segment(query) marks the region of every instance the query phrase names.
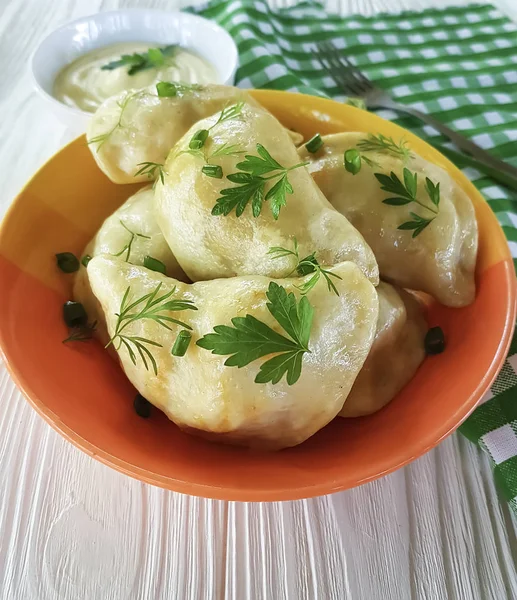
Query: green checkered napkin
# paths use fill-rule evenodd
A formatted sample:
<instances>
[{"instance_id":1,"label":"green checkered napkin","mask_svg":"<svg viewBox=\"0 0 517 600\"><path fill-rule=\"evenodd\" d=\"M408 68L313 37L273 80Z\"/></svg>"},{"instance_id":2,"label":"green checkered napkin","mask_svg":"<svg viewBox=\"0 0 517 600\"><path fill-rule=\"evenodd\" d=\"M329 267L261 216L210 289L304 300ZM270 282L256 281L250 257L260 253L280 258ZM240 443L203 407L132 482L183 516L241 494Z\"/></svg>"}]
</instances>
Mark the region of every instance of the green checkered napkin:
<instances>
[{"instance_id":1,"label":"green checkered napkin","mask_svg":"<svg viewBox=\"0 0 517 600\"><path fill-rule=\"evenodd\" d=\"M275 13L264 0L215 1L195 11L218 22L230 32L239 47L240 63L236 78L239 87L271 88L341 98L341 92L313 58L312 46L316 40L331 40L336 47L345 49L371 79L390 91L395 98L428 113L474 140L480 146L517 165L517 26L490 5L473 4L468 7L426 10L419 13L384 14L371 18L356 16L345 18L326 14L321 5L309 1ZM517 334L505 365L483 402L460 428L461 432L487 452L494 466L495 476L505 497L517 513ZM470 167L465 172L483 194L503 227L517 267L517 197ZM424 139L450 147L447 140L430 128L386 110L377 113L407 128Z\"/></svg>"}]
</instances>

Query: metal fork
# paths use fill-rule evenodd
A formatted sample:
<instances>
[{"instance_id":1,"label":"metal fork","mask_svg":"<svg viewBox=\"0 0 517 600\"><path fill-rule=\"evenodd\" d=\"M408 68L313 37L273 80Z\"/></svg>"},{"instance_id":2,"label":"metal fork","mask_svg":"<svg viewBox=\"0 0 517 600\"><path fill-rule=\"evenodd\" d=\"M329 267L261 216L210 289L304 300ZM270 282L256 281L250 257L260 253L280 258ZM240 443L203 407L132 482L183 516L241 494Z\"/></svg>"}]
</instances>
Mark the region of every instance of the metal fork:
<instances>
[{"instance_id":1,"label":"metal fork","mask_svg":"<svg viewBox=\"0 0 517 600\"><path fill-rule=\"evenodd\" d=\"M414 116L446 136L459 148L476 158L475 164L477 168L486 172L498 181L517 190L517 168L495 157L462 135L448 127L433 117L414 108L397 102L384 90L378 87L373 83L339 50L331 42L319 42L316 46L316 58L324 69L347 96L354 96L362 98L368 108L386 108Z\"/></svg>"}]
</instances>

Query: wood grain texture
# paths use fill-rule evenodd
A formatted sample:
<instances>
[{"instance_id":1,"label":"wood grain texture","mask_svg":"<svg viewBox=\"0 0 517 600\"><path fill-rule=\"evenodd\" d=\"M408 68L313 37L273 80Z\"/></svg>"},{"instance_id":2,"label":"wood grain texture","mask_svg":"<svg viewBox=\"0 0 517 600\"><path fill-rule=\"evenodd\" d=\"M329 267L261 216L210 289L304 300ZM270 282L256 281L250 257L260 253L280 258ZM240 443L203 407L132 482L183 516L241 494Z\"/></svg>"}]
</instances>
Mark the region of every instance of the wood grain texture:
<instances>
[{"instance_id":1,"label":"wood grain texture","mask_svg":"<svg viewBox=\"0 0 517 600\"><path fill-rule=\"evenodd\" d=\"M498 500L488 462L477 449L456 434L413 464L383 479L350 491L312 500L285 503L251 504L205 500L156 489L124 476L82 454L47 426L31 409L0 364L0 600L138 600L142 599L261 600L513 600L517 598L517 540L515 523L506 505ZM133 6L166 7L182 6L175 1L85 0L0 0L0 212L4 213L14 195L39 166L74 135L51 116L33 90L27 68L29 55L44 34L64 22L95 11ZM344 14L461 3L425 0L330 0L329 7ZM515 0L500 0L501 9L517 15ZM277 0L276 5L292 5L291 0Z\"/></svg>"}]
</instances>

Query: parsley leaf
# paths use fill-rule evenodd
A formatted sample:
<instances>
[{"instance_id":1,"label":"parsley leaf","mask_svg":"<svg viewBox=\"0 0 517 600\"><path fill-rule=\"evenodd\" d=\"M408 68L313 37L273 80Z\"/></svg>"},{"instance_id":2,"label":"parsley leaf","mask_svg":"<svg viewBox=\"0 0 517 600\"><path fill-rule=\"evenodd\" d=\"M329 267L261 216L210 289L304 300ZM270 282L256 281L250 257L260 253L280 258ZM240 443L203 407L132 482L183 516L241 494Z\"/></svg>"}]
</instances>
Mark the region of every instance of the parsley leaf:
<instances>
[{"instance_id":1,"label":"parsley leaf","mask_svg":"<svg viewBox=\"0 0 517 600\"><path fill-rule=\"evenodd\" d=\"M294 192L288 177L288 173L293 170L306 165L306 161L287 168L274 159L264 146L257 143L256 147L258 156L254 155L245 155L245 160L235 165L239 172L228 175L227 179L231 182L241 184L240 186L221 190L221 197L217 199L216 203L212 210L212 215L229 215L235 208L237 217L241 216L248 203L252 200L252 212L254 217L259 217L264 201L269 201L274 219L278 219L281 207L286 205L286 195ZM277 180L265 195L266 182L273 179ZM266 177L268 173L272 174Z\"/></svg>"},{"instance_id":2,"label":"parsley leaf","mask_svg":"<svg viewBox=\"0 0 517 600\"><path fill-rule=\"evenodd\" d=\"M269 190L265 197L266 201L270 200L272 213L275 220L278 219L281 207L286 205L286 194L293 194L293 189L287 177L287 173L285 173Z\"/></svg>"},{"instance_id":3,"label":"parsley leaf","mask_svg":"<svg viewBox=\"0 0 517 600\"><path fill-rule=\"evenodd\" d=\"M391 197L383 200L383 203L395 206L408 204L416 200L417 173L412 174L407 168L404 168L403 172L404 180L404 184L392 170L389 176L379 173L374 174L381 185L381 190L395 194L395 197Z\"/></svg>"},{"instance_id":4,"label":"parsley leaf","mask_svg":"<svg viewBox=\"0 0 517 600\"><path fill-rule=\"evenodd\" d=\"M207 334L196 342L199 347L212 351L215 355L230 355L224 364L240 368L268 354L278 354L262 364L255 379L256 383L278 383L285 374L288 385L293 385L300 378L303 355L310 351L308 347L314 310L305 296L298 303L292 292L288 294L285 288L271 281L267 293L268 302L266 306L273 317L290 337L284 336L250 314L243 317L235 317L231 320L233 327L225 325L214 326L214 333Z\"/></svg>"},{"instance_id":5,"label":"parsley leaf","mask_svg":"<svg viewBox=\"0 0 517 600\"><path fill-rule=\"evenodd\" d=\"M409 204L413 202L435 215L431 218L427 218L410 211L409 214L413 220L405 222L398 226L398 230L413 230L412 238L415 238L435 219L439 212L440 194L440 184L435 184L427 177L425 189L427 194L431 202L431 205L426 204L417 199L417 173L412 173L409 169L403 168L403 181L392 171L389 176L381 173L373 173L381 185L381 189L395 195L384 199L383 203L392 206L400 206Z\"/></svg>"},{"instance_id":6,"label":"parsley leaf","mask_svg":"<svg viewBox=\"0 0 517 600\"><path fill-rule=\"evenodd\" d=\"M434 184L430 179L426 177L426 190L429 197L432 202L435 206L439 206L440 198L440 183Z\"/></svg>"},{"instance_id":7,"label":"parsley leaf","mask_svg":"<svg viewBox=\"0 0 517 600\"><path fill-rule=\"evenodd\" d=\"M262 144L257 144L256 148L259 156L249 155L245 155L245 160L237 164L236 167L242 171L249 172L255 175L262 175L275 170L282 170L284 169L269 153Z\"/></svg>"},{"instance_id":8,"label":"parsley leaf","mask_svg":"<svg viewBox=\"0 0 517 600\"><path fill-rule=\"evenodd\" d=\"M434 219L434 218L429 219L422 217L415 213L411 212L409 214L414 220L405 222L399 225L397 229L402 230L413 230L412 238L414 238L418 236Z\"/></svg>"},{"instance_id":9,"label":"parsley leaf","mask_svg":"<svg viewBox=\"0 0 517 600\"><path fill-rule=\"evenodd\" d=\"M171 60L176 52L178 45L169 45L161 48L150 48L146 53L134 53L130 55L126 54L122 55L120 59L112 61L102 66L100 70L113 70L122 67L128 67L127 72L130 76L147 69L161 67L167 62L171 64Z\"/></svg>"},{"instance_id":10,"label":"parsley leaf","mask_svg":"<svg viewBox=\"0 0 517 600\"><path fill-rule=\"evenodd\" d=\"M261 211L264 198L265 181L261 178L254 178L251 174L245 173L236 173L227 176L227 179L233 183L237 183L242 184L237 187L229 188L221 190L221 196L212 210L211 214L215 216L223 215L226 216L235 209L237 218L241 216L250 200L252 201L252 209L254 217L258 217Z\"/></svg>"}]
</instances>

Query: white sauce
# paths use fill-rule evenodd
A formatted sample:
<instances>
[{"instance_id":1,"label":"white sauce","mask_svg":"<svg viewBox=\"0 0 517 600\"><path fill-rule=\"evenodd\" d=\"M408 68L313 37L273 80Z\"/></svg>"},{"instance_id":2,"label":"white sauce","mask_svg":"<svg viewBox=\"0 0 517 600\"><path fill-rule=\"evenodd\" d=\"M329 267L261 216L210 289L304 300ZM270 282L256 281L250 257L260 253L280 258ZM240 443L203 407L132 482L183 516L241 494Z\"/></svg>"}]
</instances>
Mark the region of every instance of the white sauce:
<instances>
[{"instance_id":1,"label":"white sauce","mask_svg":"<svg viewBox=\"0 0 517 600\"><path fill-rule=\"evenodd\" d=\"M90 52L72 62L59 72L54 83L53 95L61 102L88 112L94 112L105 99L127 89L139 89L160 81L195 83L203 84L210 83L218 83L217 73L213 65L193 52L178 47L171 58L167 58L162 66L147 69L128 76L128 66L126 65L110 70L102 70L101 67L120 58L123 54L145 53L151 48L162 47L166 44L152 44L135 42L110 45Z\"/></svg>"}]
</instances>

